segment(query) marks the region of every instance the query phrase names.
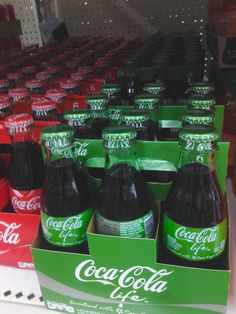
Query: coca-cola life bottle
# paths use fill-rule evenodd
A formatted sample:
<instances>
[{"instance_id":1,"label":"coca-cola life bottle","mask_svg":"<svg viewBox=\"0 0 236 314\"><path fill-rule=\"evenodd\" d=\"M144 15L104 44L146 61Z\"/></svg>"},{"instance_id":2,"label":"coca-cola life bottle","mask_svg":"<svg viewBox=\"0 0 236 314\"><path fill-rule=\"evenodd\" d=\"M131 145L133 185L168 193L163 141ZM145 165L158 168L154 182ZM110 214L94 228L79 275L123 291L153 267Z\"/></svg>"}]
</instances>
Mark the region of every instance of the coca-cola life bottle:
<instances>
[{"instance_id":1,"label":"coca-cola life bottle","mask_svg":"<svg viewBox=\"0 0 236 314\"><path fill-rule=\"evenodd\" d=\"M16 114L8 116L5 120L5 124L11 137L12 143L12 153L9 168L10 196L12 205L15 212L26 214L39 214L41 209L41 194L45 170L41 149L35 138L33 130L34 126L32 116L28 114Z\"/></svg>"}]
</instances>

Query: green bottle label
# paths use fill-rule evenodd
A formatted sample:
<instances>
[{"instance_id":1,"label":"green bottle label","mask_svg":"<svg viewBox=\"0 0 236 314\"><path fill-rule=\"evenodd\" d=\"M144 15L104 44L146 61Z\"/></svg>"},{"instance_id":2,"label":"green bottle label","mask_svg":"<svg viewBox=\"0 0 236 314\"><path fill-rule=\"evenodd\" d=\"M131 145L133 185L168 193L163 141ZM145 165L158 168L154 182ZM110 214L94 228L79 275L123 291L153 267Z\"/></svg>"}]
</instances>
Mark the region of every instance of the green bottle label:
<instances>
[{"instance_id":1,"label":"green bottle label","mask_svg":"<svg viewBox=\"0 0 236 314\"><path fill-rule=\"evenodd\" d=\"M227 231L227 223L225 218L220 224L207 228L196 228L186 227L178 224L165 215L164 217L163 232L163 239L165 247L173 254L183 259L193 261L205 261L213 259L220 255L224 251L226 243Z\"/></svg>"},{"instance_id":2,"label":"green bottle label","mask_svg":"<svg viewBox=\"0 0 236 314\"><path fill-rule=\"evenodd\" d=\"M130 221L121 222L117 221L109 220L105 218L98 213L97 212L96 221L97 232L103 234L115 236L125 237L132 238L149 238L153 236L154 224L154 218L153 213L151 210L149 213L142 217L138 219Z\"/></svg>"},{"instance_id":3,"label":"green bottle label","mask_svg":"<svg viewBox=\"0 0 236 314\"><path fill-rule=\"evenodd\" d=\"M41 221L44 238L50 243L56 246L63 247L69 247L81 244L83 242L86 240L86 233L88 226L93 214L93 209L88 209L80 214L75 216L67 217L53 217L48 215L41 211Z\"/></svg>"}]
</instances>

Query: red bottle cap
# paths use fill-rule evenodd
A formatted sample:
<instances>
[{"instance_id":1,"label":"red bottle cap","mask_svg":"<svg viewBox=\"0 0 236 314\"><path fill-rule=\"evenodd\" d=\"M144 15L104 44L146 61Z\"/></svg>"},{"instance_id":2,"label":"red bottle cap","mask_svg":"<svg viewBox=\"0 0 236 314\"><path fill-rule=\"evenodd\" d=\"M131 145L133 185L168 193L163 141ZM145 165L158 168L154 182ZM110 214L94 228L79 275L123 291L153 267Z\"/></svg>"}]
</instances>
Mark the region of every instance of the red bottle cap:
<instances>
[{"instance_id":1,"label":"red bottle cap","mask_svg":"<svg viewBox=\"0 0 236 314\"><path fill-rule=\"evenodd\" d=\"M46 111L56 109L56 105L55 102L52 101L45 98L43 99L41 99L33 101L32 106L31 106L33 111L37 111L46 110Z\"/></svg>"},{"instance_id":2,"label":"red bottle cap","mask_svg":"<svg viewBox=\"0 0 236 314\"><path fill-rule=\"evenodd\" d=\"M36 73L36 76L35 76L37 80L46 80L52 77L47 73L49 72L43 71L41 72Z\"/></svg>"},{"instance_id":3,"label":"red bottle cap","mask_svg":"<svg viewBox=\"0 0 236 314\"><path fill-rule=\"evenodd\" d=\"M25 83L25 87L30 88L39 88L44 86L44 82L42 80L34 79L35 80L30 80L26 82Z\"/></svg>"},{"instance_id":4,"label":"red bottle cap","mask_svg":"<svg viewBox=\"0 0 236 314\"><path fill-rule=\"evenodd\" d=\"M76 81L75 80L67 79L68 80L64 80L60 82L60 88L68 90L66 89L73 89L77 87L78 85Z\"/></svg>"},{"instance_id":5,"label":"red bottle cap","mask_svg":"<svg viewBox=\"0 0 236 314\"><path fill-rule=\"evenodd\" d=\"M61 66L50 66L48 67L47 68L47 72L50 74L57 74L62 72L63 71L63 67Z\"/></svg>"},{"instance_id":6,"label":"red bottle cap","mask_svg":"<svg viewBox=\"0 0 236 314\"><path fill-rule=\"evenodd\" d=\"M19 132L24 132L26 127L33 124L33 117L29 114L23 113L21 114L17 114L11 115L6 118L4 122L6 128L11 129L16 129L18 133Z\"/></svg>"},{"instance_id":7,"label":"red bottle cap","mask_svg":"<svg viewBox=\"0 0 236 314\"><path fill-rule=\"evenodd\" d=\"M85 76L87 76L83 73L79 72L76 72L71 74L71 79L75 81L81 81L85 80Z\"/></svg>"},{"instance_id":8,"label":"red bottle cap","mask_svg":"<svg viewBox=\"0 0 236 314\"><path fill-rule=\"evenodd\" d=\"M49 89L48 91L47 89L45 96L51 100L56 101L58 101L64 97L68 96L67 95L64 90L60 89Z\"/></svg>"},{"instance_id":9,"label":"red bottle cap","mask_svg":"<svg viewBox=\"0 0 236 314\"><path fill-rule=\"evenodd\" d=\"M1 79L0 82L0 88L8 87L9 86L9 82L5 79Z\"/></svg>"},{"instance_id":10,"label":"red bottle cap","mask_svg":"<svg viewBox=\"0 0 236 314\"><path fill-rule=\"evenodd\" d=\"M2 109L7 108L11 106L11 104L8 98L6 97L1 97L0 100L0 109Z\"/></svg>"},{"instance_id":11,"label":"red bottle cap","mask_svg":"<svg viewBox=\"0 0 236 314\"><path fill-rule=\"evenodd\" d=\"M22 72L10 72L9 74L8 72L7 79L10 80L17 80L22 78Z\"/></svg>"},{"instance_id":12,"label":"red bottle cap","mask_svg":"<svg viewBox=\"0 0 236 314\"><path fill-rule=\"evenodd\" d=\"M32 74L36 73L37 70L35 66L27 66L22 68L22 72L25 74Z\"/></svg>"},{"instance_id":13,"label":"red bottle cap","mask_svg":"<svg viewBox=\"0 0 236 314\"><path fill-rule=\"evenodd\" d=\"M26 97L29 96L29 93L27 89L25 88L14 88L16 89L11 89L8 93L8 95L9 97L15 99L13 100L18 100Z\"/></svg>"}]
</instances>

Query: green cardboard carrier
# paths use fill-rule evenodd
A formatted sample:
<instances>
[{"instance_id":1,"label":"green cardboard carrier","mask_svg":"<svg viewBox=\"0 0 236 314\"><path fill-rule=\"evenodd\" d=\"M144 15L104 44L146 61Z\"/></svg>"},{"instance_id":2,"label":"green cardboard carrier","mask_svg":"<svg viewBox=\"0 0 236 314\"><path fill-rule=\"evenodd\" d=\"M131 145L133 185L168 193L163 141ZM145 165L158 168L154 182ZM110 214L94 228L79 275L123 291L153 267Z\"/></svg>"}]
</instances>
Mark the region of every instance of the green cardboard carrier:
<instances>
[{"instance_id":1,"label":"green cardboard carrier","mask_svg":"<svg viewBox=\"0 0 236 314\"><path fill-rule=\"evenodd\" d=\"M229 264L226 270L214 270L183 267L158 263L158 230L156 239L133 239L95 234L93 218L87 231L90 255L86 255L45 250L40 247L41 229L32 248L33 257L45 304L50 309L66 313L93 314L121 313L130 314L213 314L225 313L228 295L230 276L230 269ZM177 142L145 142L137 141L137 157L143 170L172 170L178 167L179 147ZM104 150L101 140L78 140L75 145L78 157L87 168L104 168ZM229 143L219 143L215 156L217 174L222 190L225 191ZM158 201L164 199L169 188L169 184L154 182L148 183L148 187ZM98 184L100 180L90 177L91 181Z\"/></svg>"}]
</instances>

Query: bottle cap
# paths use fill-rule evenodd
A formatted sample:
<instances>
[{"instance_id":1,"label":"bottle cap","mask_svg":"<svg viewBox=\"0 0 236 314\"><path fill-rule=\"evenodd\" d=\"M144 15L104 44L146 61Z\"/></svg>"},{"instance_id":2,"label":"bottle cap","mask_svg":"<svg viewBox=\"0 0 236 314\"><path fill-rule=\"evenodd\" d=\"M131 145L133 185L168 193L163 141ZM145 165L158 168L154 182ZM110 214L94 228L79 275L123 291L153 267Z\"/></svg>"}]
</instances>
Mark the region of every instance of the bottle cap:
<instances>
[{"instance_id":1,"label":"bottle cap","mask_svg":"<svg viewBox=\"0 0 236 314\"><path fill-rule=\"evenodd\" d=\"M194 82L196 83L192 83L190 89L192 93L202 94L205 95L213 91L214 91L214 87L211 83L207 82Z\"/></svg>"},{"instance_id":2,"label":"bottle cap","mask_svg":"<svg viewBox=\"0 0 236 314\"><path fill-rule=\"evenodd\" d=\"M10 72L9 74L8 72L7 79L10 80L18 80L22 78L23 77L22 72Z\"/></svg>"},{"instance_id":3,"label":"bottle cap","mask_svg":"<svg viewBox=\"0 0 236 314\"><path fill-rule=\"evenodd\" d=\"M88 106L89 106L92 111L99 110L105 110L107 107L108 100L106 96L101 94L95 94L97 95L92 95L87 97L86 102Z\"/></svg>"},{"instance_id":4,"label":"bottle cap","mask_svg":"<svg viewBox=\"0 0 236 314\"><path fill-rule=\"evenodd\" d=\"M60 88L63 89L67 90L68 89L75 89L78 85L76 81L69 79L67 79L60 82Z\"/></svg>"},{"instance_id":5,"label":"bottle cap","mask_svg":"<svg viewBox=\"0 0 236 314\"><path fill-rule=\"evenodd\" d=\"M61 100L63 98L67 96L67 95L63 89L50 89L48 90L47 90L45 95L46 97L47 98L56 102Z\"/></svg>"},{"instance_id":6,"label":"bottle cap","mask_svg":"<svg viewBox=\"0 0 236 314\"><path fill-rule=\"evenodd\" d=\"M8 93L8 95L9 97L14 99L15 100L19 100L28 96L29 96L29 91L25 88L17 88L13 89L10 89Z\"/></svg>"},{"instance_id":7,"label":"bottle cap","mask_svg":"<svg viewBox=\"0 0 236 314\"><path fill-rule=\"evenodd\" d=\"M34 79L32 80L26 81L25 83L25 87L30 88L28 89L35 88L40 88L44 86L44 84L42 80Z\"/></svg>"},{"instance_id":8,"label":"bottle cap","mask_svg":"<svg viewBox=\"0 0 236 314\"><path fill-rule=\"evenodd\" d=\"M59 124L55 125L54 125L44 128L42 131L40 136L41 142L46 148L51 149L64 149L71 146L73 142L73 135L74 133L73 128L67 125Z\"/></svg>"},{"instance_id":9,"label":"bottle cap","mask_svg":"<svg viewBox=\"0 0 236 314\"><path fill-rule=\"evenodd\" d=\"M27 128L28 126L33 125L33 118L30 114L22 113L20 114L14 114L7 117L4 122L6 128L9 129L10 133L25 133L28 131Z\"/></svg>"},{"instance_id":10,"label":"bottle cap","mask_svg":"<svg viewBox=\"0 0 236 314\"><path fill-rule=\"evenodd\" d=\"M0 88L6 88L10 85L9 84L8 80L4 79L0 79Z\"/></svg>"},{"instance_id":11,"label":"bottle cap","mask_svg":"<svg viewBox=\"0 0 236 314\"><path fill-rule=\"evenodd\" d=\"M78 125L82 125L86 123L87 120L91 118L91 112L87 109L79 109L75 108L75 109L68 110L68 111L64 113L64 118L67 122L68 120L68 125L74 126L74 122L78 122Z\"/></svg>"},{"instance_id":12,"label":"bottle cap","mask_svg":"<svg viewBox=\"0 0 236 314\"><path fill-rule=\"evenodd\" d=\"M179 139L180 146L186 150L193 151L201 152L208 151L215 149L217 140L218 140L218 135L215 128L211 126L193 125L187 125L180 130Z\"/></svg>"},{"instance_id":13,"label":"bottle cap","mask_svg":"<svg viewBox=\"0 0 236 314\"><path fill-rule=\"evenodd\" d=\"M47 111L51 110L56 109L56 105L55 102L52 101L45 98L39 98L38 100L34 100L32 103L31 107L33 111Z\"/></svg>"},{"instance_id":14,"label":"bottle cap","mask_svg":"<svg viewBox=\"0 0 236 314\"><path fill-rule=\"evenodd\" d=\"M35 66L27 66L22 68L22 72L25 74L32 74L36 73L37 70Z\"/></svg>"},{"instance_id":15,"label":"bottle cap","mask_svg":"<svg viewBox=\"0 0 236 314\"><path fill-rule=\"evenodd\" d=\"M150 93L150 94L158 96L159 95L164 91L165 91L165 87L163 82L150 82L152 83L148 83L144 84L143 89L146 92Z\"/></svg>"},{"instance_id":16,"label":"bottle cap","mask_svg":"<svg viewBox=\"0 0 236 314\"><path fill-rule=\"evenodd\" d=\"M128 110L125 110L121 112L120 120L125 123L125 125L136 128L142 128L144 123L145 124L148 120L148 115L146 112L146 111L138 109L132 109Z\"/></svg>"},{"instance_id":17,"label":"bottle cap","mask_svg":"<svg viewBox=\"0 0 236 314\"><path fill-rule=\"evenodd\" d=\"M134 128L132 128L124 126L111 126L113 127L108 127L103 130L102 137L104 141L104 144L106 148L127 148L131 146L135 141L137 134L137 133Z\"/></svg>"},{"instance_id":18,"label":"bottle cap","mask_svg":"<svg viewBox=\"0 0 236 314\"><path fill-rule=\"evenodd\" d=\"M135 96L134 101L135 105L140 109L145 110L152 110L156 109L159 102L159 99L151 94L139 94Z\"/></svg>"},{"instance_id":19,"label":"bottle cap","mask_svg":"<svg viewBox=\"0 0 236 314\"><path fill-rule=\"evenodd\" d=\"M117 84L103 84L100 88L100 92L103 94L108 95L112 95L116 94L120 92L120 86Z\"/></svg>"},{"instance_id":20,"label":"bottle cap","mask_svg":"<svg viewBox=\"0 0 236 314\"><path fill-rule=\"evenodd\" d=\"M188 101L189 106L195 109L202 109L207 110L214 111L216 102L215 99L204 94L194 94L189 97L187 103Z\"/></svg>"},{"instance_id":21,"label":"bottle cap","mask_svg":"<svg viewBox=\"0 0 236 314\"><path fill-rule=\"evenodd\" d=\"M0 97L0 109L2 109L7 108L11 106L11 104L8 98L6 97Z\"/></svg>"},{"instance_id":22,"label":"bottle cap","mask_svg":"<svg viewBox=\"0 0 236 314\"><path fill-rule=\"evenodd\" d=\"M213 125L213 120L214 120L212 112L207 110L195 109L191 109L193 110L188 110L183 117L183 122L188 124L195 125Z\"/></svg>"},{"instance_id":23,"label":"bottle cap","mask_svg":"<svg viewBox=\"0 0 236 314\"><path fill-rule=\"evenodd\" d=\"M40 72L38 72L35 77L36 77L37 80L43 80L41 81L46 80L50 78L51 78L51 77L48 72L44 71Z\"/></svg>"}]
</instances>

